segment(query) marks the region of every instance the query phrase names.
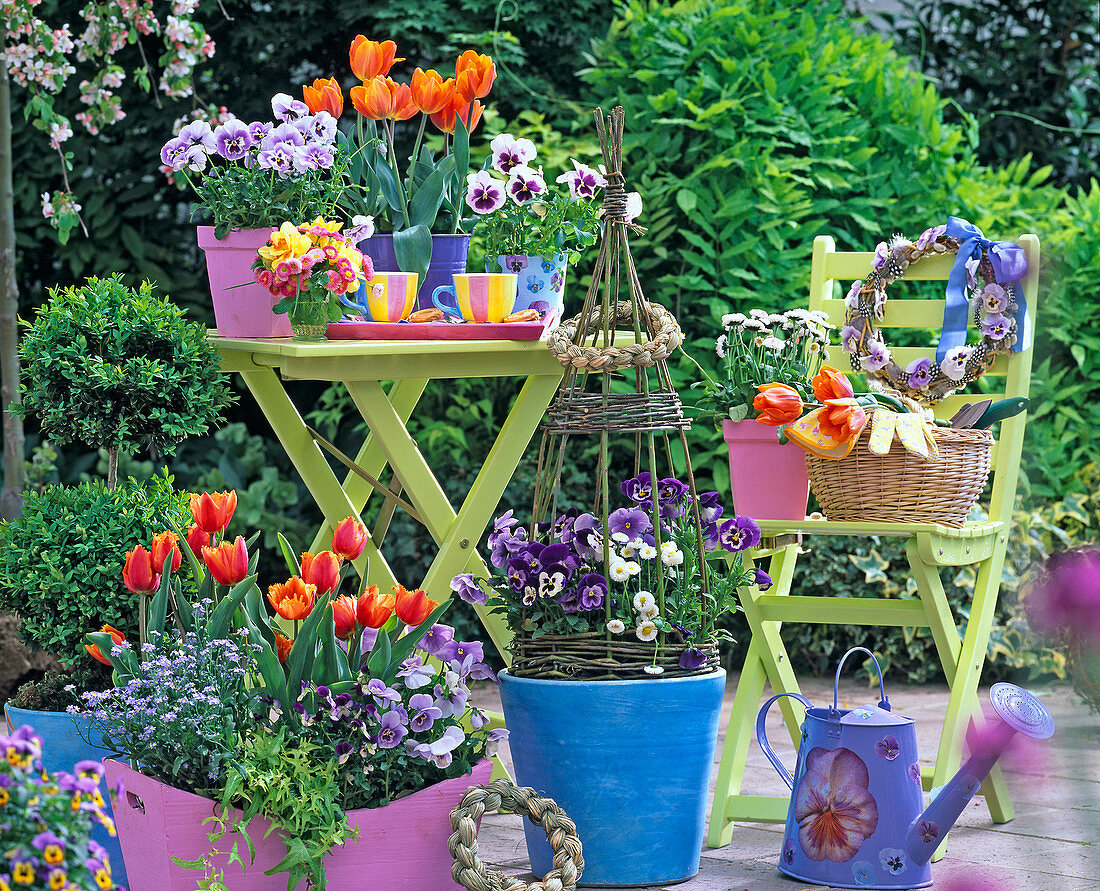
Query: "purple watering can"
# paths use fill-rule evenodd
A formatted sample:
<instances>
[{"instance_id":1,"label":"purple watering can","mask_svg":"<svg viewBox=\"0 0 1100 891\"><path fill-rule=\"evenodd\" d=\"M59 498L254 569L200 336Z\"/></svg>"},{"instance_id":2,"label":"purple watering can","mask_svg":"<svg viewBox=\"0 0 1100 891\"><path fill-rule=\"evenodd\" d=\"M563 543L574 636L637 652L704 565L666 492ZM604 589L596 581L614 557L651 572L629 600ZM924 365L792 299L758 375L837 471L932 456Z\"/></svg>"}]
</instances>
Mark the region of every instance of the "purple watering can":
<instances>
[{"instance_id":1,"label":"purple watering can","mask_svg":"<svg viewBox=\"0 0 1100 891\"><path fill-rule=\"evenodd\" d=\"M1012 684L1000 683L992 686L989 697L1001 721L991 729L985 741L922 813L922 790L913 719L892 713L878 662L870 651L857 646L843 656L836 672L833 707L816 707L799 694L781 693L768 700L758 714L756 732L762 750L792 791L778 870L806 882L844 888L918 888L932 884L930 858L1016 733L1037 739L1049 739L1055 728L1050 713L1032 694ZM765 718L772 704L783 695L798 699L806 708L795 773L792 778L766 740ZM880 700L877 704L844 710L837 708L840 675L846 659L857 650L871 657L879 676Z\"/></svg>"}]
</instances>

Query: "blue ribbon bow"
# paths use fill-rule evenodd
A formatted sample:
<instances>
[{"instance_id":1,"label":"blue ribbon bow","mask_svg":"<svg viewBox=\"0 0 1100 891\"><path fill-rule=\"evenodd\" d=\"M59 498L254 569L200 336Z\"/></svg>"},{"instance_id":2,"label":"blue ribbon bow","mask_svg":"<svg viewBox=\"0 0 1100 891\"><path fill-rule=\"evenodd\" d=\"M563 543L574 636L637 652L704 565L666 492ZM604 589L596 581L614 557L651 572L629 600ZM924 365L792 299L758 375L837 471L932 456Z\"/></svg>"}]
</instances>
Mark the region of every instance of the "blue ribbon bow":
<instances>
[{"instance_id":1,"label":"blue ribbon bow","mask_svg":"<svg viewBox=\"0 0 1100 891\"><path fill-rule=\"evenodd\" d=\"M969 302L966 295L968 276L966 264L970 259L980 259L983 253L988 253L993 269L995 282L999 284L1014 283L1023 278L1028 270L1025 251L1018 245L1009 241L992 242L984 237L980 229L964 219L952 216L948 218L945 235L960 242L958 254L947 280L945 307L941 335L936 354L937 362L942 362L948 351L966 343L966 332L969 316ZM1021 292L1016 297L1016 342L1012 349L1017 353L1031 344L1030 320L1027 311L1026 300Z\"/></svg>"}]
</instances>

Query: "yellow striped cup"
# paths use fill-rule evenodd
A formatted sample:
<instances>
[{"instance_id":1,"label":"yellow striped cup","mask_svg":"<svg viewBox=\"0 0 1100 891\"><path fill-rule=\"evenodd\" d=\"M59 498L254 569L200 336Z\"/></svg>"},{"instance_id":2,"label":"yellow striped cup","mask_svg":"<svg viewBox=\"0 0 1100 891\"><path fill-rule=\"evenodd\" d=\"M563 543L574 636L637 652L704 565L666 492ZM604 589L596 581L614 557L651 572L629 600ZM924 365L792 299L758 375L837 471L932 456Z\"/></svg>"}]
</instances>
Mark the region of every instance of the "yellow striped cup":
<instances>
[{"instance_id":1,"label":"yellow striped cup","mask_svg":"<svg viewBox=\"0 0 1100 891\"><path fill-rule=\"evenodd\" d=\"M360 288L355 302L351 304L368 320L379 322L395 322L408 318L415 307L417 292L418 275L414 273L380 271Z\"/></svg>"},{"instance_id":2,"label":"yellow striped cup","mask_svg":"<svg viewBox=\"0 0 1100 891\"><path fill-rule=\"evenodd\" d=\"M454 284L441 286L435 290L432 298L434 305L448 315L460 317L469 322L500 322L513 311L517 295L517 275L509 273L473 273L453 275ZM446 302L440 299L445 293L455 302Z\"/></svg>"}]
</instances>

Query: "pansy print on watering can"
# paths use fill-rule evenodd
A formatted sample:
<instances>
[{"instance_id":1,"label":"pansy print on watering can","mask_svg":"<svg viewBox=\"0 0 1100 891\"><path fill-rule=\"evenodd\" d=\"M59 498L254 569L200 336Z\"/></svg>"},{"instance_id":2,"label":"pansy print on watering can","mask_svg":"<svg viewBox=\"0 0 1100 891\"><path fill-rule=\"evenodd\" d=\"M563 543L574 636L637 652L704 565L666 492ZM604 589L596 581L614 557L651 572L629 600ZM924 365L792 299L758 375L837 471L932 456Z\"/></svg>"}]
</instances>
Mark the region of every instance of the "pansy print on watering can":
<instances>
[{"instance_id":1,"label":"pansy print on watering can","mask_svg":"<svg viewBox=\"0 0 1100 891\"><path fill-rule=\"evenodd\" d=\"M1034 738L1048 738L1054 730L1050 715L1032 694L1010 684L995 684L989 694L1001 721L993 727L959 772L941 791L924 812L914 720L892 713L878 662L868 650L856 647L848 651L840 661L835 678L833 707L817 708L799 694L777 694L765 703L757 717L757 737L763 751L792 790L779 865L780 872L807 882L845 888L916 888L931 885L930 857L1017 731ZM765 719L770 706L783 695L799 699L807 708L795 774L790 776L766 740ZM879 676L881 698L877 704L842 710L837 707L840 674L846 659L857 650L871 657Z\"/></svg>"}]
</instances>

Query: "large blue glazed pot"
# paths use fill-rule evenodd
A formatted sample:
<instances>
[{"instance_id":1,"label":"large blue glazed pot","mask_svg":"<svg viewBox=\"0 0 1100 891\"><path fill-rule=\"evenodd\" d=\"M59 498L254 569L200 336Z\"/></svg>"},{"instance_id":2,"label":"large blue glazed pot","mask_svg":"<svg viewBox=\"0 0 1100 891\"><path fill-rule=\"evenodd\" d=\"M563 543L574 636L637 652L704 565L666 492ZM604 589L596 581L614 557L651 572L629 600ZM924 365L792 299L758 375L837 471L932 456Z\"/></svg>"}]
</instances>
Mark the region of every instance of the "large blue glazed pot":
<instances>
[{"instance_id":1,"label":"large blue glazed pot","mask_svg":"<svg viewBox=\"0 0 1100 891\"><path fill-rule=\"evenodd\" d=\"M486 272L503 272L517 275L517 298L514 307L515 311L531 308L544 312L554 311L559 319L563 318L564 304L564 287L569 258L563 253L550 257L519 255L499 255L493 263L486 259Z\"/></svg>"},{"instance_id":2,"label":"large blue glazed pot","mask_svg":"<svg viewBox=\"0 0 1100 891\"><path fill-rule=\"evenodd\" d=\"M83 760L99 761L114 752L95 743L102 743L102 737L94 731L88 718L65 713L22 709L6 704L5 711L9 728L13 730L29 724L43 741L43 768L49 772L66 771L71 773L76 763ZM104 827L96 825L91 836L108 851L112 875L116 884L126 887L127 881L122 852L117 838L110 835ZM107 815L113 816L109 794L104 794Z\"/></svg>"},{"instance_id":3,"label":"large blue glazed pot","mask_svg":"<svg viewBox=\"0 0 1100 891\"><path fill-rule=\"evenodd\" d=\"M432 234L432 255L427 274L418 289L417 309L433 309L432 295L438 287L452 284L454 274L465 274L470 240L470 234ZM392 234L375 234L358 245L359 249L370 257L376 271L400 271L394 250ZM366 304L365 294L360 294L358 303Z\"/></svg>"},{"instance_id":4,"label":"large blue glazed pot","mask_svg":"<svg viewBox=\"0 0 1100 891\"><path fill-rule=\"evenodd\" d=\"M600 887L662 885L686 880L698 873L705 826L709 787L726 676L724 671L693 677L620 681L560 681L512 677L506 670L500 674L502 700L517 785L530 787L556 801L576 824L583 848L585 865L579 885ZM552 868L552 854L542 828L525 823L526 840L533 872L542 877Z\"/></svg>"}]
</instances>

